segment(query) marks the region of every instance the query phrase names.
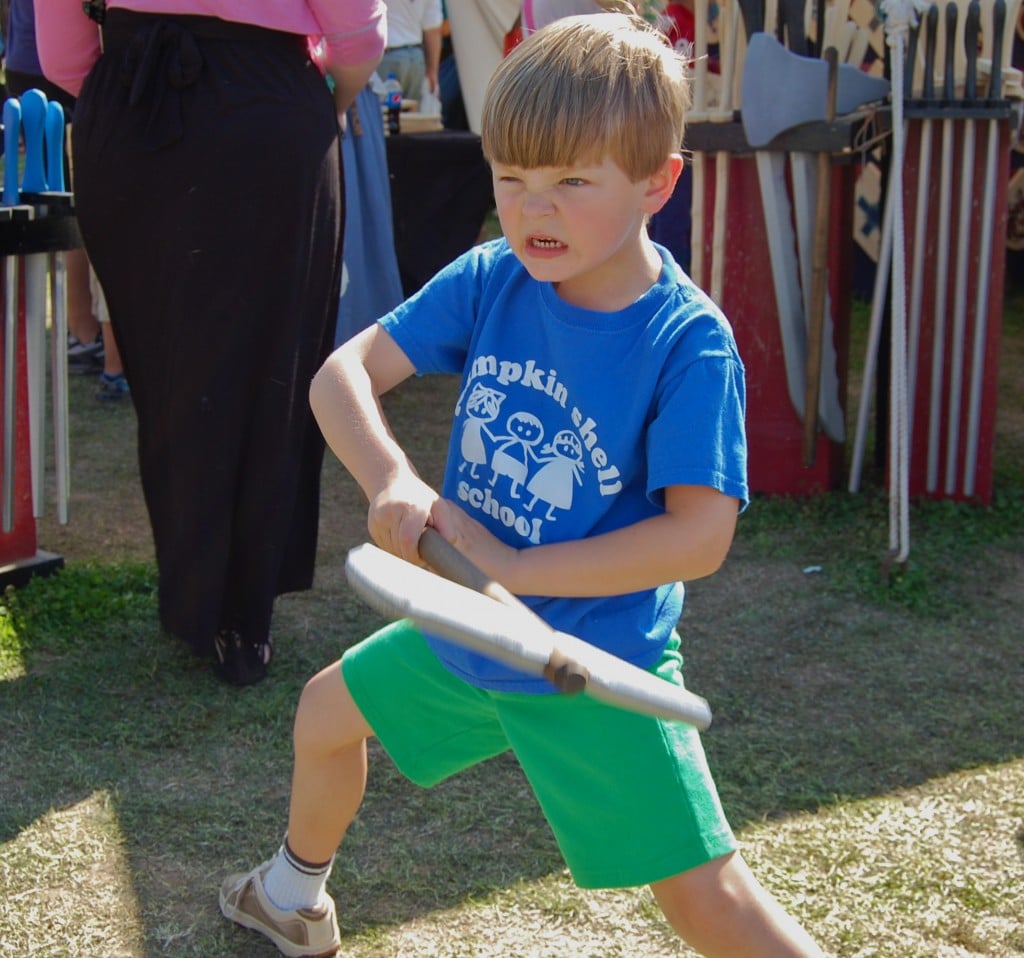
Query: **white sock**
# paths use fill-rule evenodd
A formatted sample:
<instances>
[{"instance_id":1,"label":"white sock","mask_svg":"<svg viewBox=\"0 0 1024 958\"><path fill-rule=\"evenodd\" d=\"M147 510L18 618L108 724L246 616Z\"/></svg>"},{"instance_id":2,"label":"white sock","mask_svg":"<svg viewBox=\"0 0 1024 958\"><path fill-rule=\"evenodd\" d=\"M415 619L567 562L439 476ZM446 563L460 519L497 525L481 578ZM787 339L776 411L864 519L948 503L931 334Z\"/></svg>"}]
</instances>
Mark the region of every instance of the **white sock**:
<instances>
[{"instance_id":1,"label":"white sock","mask_svg":"<svg viewBox=\"0 0 1024 958\"><path fill-rule=\"evenodd\" d=\"M263 880L264 891L274 905L283 910L295 910L314 907L322 896L333 862L333 857L328 862L320 864L309 863L297 857L288 846L286 838Z\"/></svg>"}]
</instances>

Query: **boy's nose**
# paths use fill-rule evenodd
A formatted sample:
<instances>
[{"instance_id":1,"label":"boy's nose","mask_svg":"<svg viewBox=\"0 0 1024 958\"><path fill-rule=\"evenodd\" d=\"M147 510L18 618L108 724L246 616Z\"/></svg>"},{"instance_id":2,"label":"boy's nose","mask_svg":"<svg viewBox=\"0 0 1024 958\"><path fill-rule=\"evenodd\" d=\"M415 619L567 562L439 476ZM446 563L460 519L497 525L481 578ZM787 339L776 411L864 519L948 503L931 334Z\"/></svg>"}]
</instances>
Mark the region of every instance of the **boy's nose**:
<instances>
[{"instance_id":1,"label":"boy's nose","mask_svg":"<svg viewBox=\"0 0 1024 958\"><path fill-rule=\"evenodd\" d=\"M553 209L553 205L546 191L541 191L535 192L527 191L523 197L523 213L529 216L536 217L549 214Z\"/></svg>"}]
</instances>

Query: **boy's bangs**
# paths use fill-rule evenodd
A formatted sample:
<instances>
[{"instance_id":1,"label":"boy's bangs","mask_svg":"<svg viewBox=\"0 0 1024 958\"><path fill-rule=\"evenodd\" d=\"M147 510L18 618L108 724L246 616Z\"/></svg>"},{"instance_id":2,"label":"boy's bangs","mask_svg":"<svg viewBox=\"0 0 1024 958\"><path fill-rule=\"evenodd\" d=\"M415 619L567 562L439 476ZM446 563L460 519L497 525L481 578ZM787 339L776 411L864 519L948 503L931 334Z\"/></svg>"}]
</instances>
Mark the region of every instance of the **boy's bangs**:
<instances>
[{"instance_id":1,"label":"boy's bangs","mask_svg":"<svg viewBox=\"0 0 1024 958\"><path fill-rule=\"evenodd\" d=\"M552 167L563 168L584 163L591 159L598 160L611 151L609 145L616 137L609 131L610 119L605 104L586 103L576 90L564 97L553 95L541 109L521 108L525 101L512 90L507 102L520 104L519 108L503 110L496 104L483 136L489 161L524 168Z\"/></svg>"}]
</instances>

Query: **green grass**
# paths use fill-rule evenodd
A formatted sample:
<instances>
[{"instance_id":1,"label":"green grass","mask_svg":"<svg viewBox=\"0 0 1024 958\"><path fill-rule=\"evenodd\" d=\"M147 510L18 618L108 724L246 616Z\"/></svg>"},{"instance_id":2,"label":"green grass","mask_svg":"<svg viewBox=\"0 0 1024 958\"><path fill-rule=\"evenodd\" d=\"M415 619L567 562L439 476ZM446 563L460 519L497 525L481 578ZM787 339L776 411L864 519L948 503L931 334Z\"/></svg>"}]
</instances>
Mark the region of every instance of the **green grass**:
<instances>
[{"instance_id":1,"label":"green grass","mask_svg":"<svg viewBox=\"0 0 1024 958\"><path fill-rule=\"evenodd\" d=\"M976 588L978 575L998 560L1000 551L1014 548L1024 535L1024 486L1000 486L990 508L949 500L919 501L912 507L909 560L902 566L888 561L889 501L884 491L875 489L858 496L835 492L805 500L756 499L741 520L738 544L810 567L819 567L834 588L890 608L934 613L942 609L949 611L965 598L964 593ZM966 575L962 565L962 554L969 548L978 556Z\"/></svg>"}]
</instances>

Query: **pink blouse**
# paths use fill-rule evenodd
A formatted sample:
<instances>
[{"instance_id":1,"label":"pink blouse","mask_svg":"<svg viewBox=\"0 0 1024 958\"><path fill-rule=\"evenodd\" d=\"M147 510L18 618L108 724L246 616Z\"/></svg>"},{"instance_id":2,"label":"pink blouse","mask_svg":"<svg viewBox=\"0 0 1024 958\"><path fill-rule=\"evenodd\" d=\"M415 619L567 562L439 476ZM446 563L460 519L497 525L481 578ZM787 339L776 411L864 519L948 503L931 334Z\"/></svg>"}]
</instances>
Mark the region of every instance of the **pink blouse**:
<instances>
[{"instance_id":1,"label":"pink blouse","mask_svg":"<svg viewBox=\"0 0 1024 958\"><path fill-rule=\"evenodd\" d=\"M224 20L257 25L280 31L308 36L316 42L323 38L326 64L358 64L377 59L383 50L386 37L386 9L384 0L123 0L108 0L107 7L129 9L137 12L213 16ZM85 78L100 54L100 36L97 24L83 13L81 0L35 0L36 38L42 68L48 79L77 96Z\"/></svg>"}]
</instances>

